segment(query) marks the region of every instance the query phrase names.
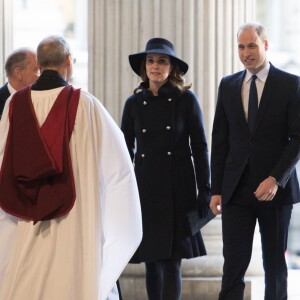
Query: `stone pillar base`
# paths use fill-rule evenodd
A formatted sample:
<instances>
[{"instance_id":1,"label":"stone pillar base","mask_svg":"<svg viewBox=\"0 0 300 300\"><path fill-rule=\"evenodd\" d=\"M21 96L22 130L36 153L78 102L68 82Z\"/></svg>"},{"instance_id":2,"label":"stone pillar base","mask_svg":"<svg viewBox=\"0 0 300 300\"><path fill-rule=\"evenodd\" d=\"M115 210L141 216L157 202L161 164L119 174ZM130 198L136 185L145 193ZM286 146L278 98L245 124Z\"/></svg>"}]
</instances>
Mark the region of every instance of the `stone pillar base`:
<instances>
[{"instance_id":1,"label":"stone pillar base","mask_svg":"<svg viewBox=\"0 0 300 300\"><path fill-rule=\"evenodd\" d=\"M221 284L221 278L217 277L185 277L182 281L182 300L214 300L218 299L218 295L220 290ZM147 300L147 297L145 287L145 280L143 276L134 277L132 276L122 276L120 279L120 283L122 291L123 300ZM264 280L263 276L256 276L250 277L250 276L245 278L246 288L245 286L244 300L252 300L263 299L264 291Z\"/></svg>"}]
</instances>

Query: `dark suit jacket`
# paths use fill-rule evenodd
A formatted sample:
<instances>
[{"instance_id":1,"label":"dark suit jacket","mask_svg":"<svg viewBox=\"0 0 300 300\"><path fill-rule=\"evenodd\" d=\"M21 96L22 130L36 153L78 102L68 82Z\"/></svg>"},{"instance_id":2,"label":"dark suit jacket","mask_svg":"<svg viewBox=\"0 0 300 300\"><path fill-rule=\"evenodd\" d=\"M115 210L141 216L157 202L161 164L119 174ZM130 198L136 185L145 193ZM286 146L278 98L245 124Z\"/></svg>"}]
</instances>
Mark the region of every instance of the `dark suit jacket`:
<instances>
[{"instance_id":1,"label":"dark suit jacket","mask_svg":"<svg viewBox=\"0 0 300 300\"><path fill-rule=\"evenodd\" d=\"M261 182L269 176L275 177L279 183L280 187L272 203L283 204L295 203L300 201L299 186L295 167L300 156L300 81L299 77L282 71L271 65L260 103L254 131L251 136L246 121L242 104L241 91L243 81L246 71L239 72L222 79L219 87L218 98L212 134L212 154L211 159L212 195L222 195L223 204L227 203L231 197L241 177L246 165L249 165L251 175L255 190Z\"/></svg>"},{"instance_id":2,"label":"dark suit jacket","mask_svg":"<svg viewBox=\"0 0 300 300\"><path fill-rule=\"evenodd\" d=\"M9 90L8 89L8 83L7 83L1 87L0 90L0 119L2 115L2 114L5 104L6 100L9 98L10 94Z\"/></svg>"}]
</instances>

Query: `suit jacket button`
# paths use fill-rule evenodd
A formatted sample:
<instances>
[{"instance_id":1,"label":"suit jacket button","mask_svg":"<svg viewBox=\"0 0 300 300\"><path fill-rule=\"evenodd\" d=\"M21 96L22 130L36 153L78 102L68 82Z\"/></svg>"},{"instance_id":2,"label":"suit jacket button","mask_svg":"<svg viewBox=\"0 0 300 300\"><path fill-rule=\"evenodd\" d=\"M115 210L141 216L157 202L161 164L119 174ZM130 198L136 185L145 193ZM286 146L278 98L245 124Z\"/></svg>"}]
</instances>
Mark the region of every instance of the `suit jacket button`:
<instances>
[{"instance_id":1,"label":"suit jacket button","mask_svg":"<svg viewBox=\"0 0 300 300\"><path fill-rule=\"evenodd\" d=\"M172 100L172 98L168 98L168 101L171 102Z\"/></svg>"},{"instance_id":2,"label":"suit jacket button","mask_svg":"<svg viewBox=\"0 0 300 300\"><path fill-rule=\"evenodd\" d=\"M148 131L146 129L142 129L142 132L145 133Z\"/></svg>"},{"instance_id":3,"label":"suit jacket button","mask_svg":"<svg viewBox=\"0 0 300 300\"><path fill-rule=\"evenodd\" d=\"M170 156L173 154L171 152L167 152L167 155Z\"/></svg>"},{"instance_id":4,"label":"suit jacket button","mask_svg":"<svg viewBox=\"0 0 300 300\"><path fill-rule=\"evenodd\" d=\"M147 101L143 101L143 105L147 105Z\"/></svg>"},{"instance_id":5,"label":"suit jacket button","mask_svg":"<svg viewBox=\"0 0 300 300\"><path fill-rule=\"evenodd\" d=\"M145 156L144 152L143 154L142 152L141 157L144 158Z\"/></svg>"},{"instance_id":6,"label":"suit jacket button","mask_svg":"<svg viewBox=\"0 0 300 300\"><path fill-rule=\"evenodd\" d=\"M170 130L171 128L171 126L166 126L166 130Z\"/></svg>"}]
</instances>

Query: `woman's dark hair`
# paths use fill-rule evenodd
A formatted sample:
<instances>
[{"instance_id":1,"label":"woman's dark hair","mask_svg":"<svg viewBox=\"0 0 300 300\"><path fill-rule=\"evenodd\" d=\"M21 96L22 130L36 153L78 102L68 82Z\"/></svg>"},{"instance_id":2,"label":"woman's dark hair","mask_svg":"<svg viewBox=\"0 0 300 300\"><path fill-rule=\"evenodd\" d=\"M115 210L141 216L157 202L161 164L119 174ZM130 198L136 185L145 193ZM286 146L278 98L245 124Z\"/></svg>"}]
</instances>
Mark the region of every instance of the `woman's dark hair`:
<instances>
[{"instance_id":1,"label":"woman's dark hair","mask_svg":"<svg viewBox=\"0 0 300 300\"><path fill-rule=\"evenodd\" d=\"M184 78L181 71L180 71L178 66L175 60L173 60L171 56L170 58L172 67L172 69L168 78L168 81L170 85L180 93L184 92L186 90L191 88L192 84L186 85L184 84L185 82ZM143 82L149 83L149 78L147 77L146 70L146 55L142 62L141 67L141 73L140 71L141 76L140 76ZM139 87L138 87L134 89L134 95L141 88Z\"/></svg>"}]
</instances>

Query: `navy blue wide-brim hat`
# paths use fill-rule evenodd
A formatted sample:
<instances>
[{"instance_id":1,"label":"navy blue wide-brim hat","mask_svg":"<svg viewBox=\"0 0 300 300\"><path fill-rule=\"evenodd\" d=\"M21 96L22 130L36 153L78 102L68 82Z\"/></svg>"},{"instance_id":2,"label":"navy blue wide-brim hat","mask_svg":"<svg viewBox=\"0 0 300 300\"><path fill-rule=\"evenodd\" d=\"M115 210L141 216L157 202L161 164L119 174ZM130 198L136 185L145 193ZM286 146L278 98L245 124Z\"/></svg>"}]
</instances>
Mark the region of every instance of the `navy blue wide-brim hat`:
<instances>
[{"instance_id":1,"label":"navy blue wide-brim hat","mask_svg":"<svg viewBox=\"0 0 300 300\"><path fill-rule=\"evenodd\" d=\"M129 55L129 62L133 70L137 75L141 76L141 65L143 61L143 60L147 53L159 53L167 55L169 55L173 61L175 61L178 65L180 71L184 74L187 72L189 67L187 63L180 59L175 56L173 44L169 41L165 39L161 38L152 38L147 42L145 51L138 53Z\"/></svg>"}]
</instances>

